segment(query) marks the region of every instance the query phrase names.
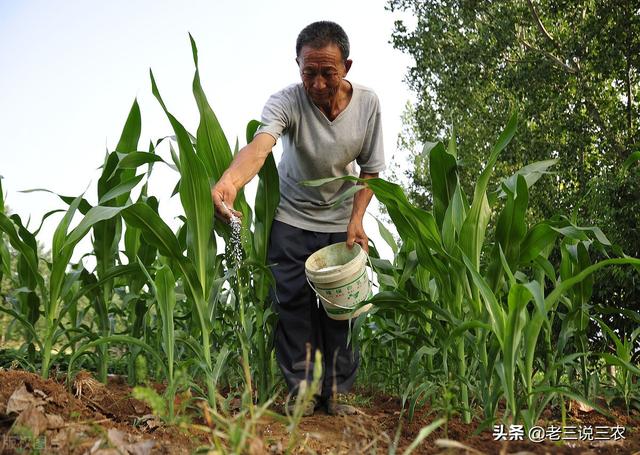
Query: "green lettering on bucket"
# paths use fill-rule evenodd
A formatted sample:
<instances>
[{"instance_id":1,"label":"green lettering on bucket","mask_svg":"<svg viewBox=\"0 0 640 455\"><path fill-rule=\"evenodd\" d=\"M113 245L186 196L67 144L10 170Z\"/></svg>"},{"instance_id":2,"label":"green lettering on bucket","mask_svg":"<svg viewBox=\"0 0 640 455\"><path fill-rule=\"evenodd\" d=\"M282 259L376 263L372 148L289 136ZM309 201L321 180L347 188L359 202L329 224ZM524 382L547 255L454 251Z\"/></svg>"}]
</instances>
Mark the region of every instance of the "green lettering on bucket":
<instances>
[{"instance_id":1,"label":"green lettering on bucket","mask_svg":"<svg viewBox=\"0 0 640 455\"><path fill-rule=\"evenodd\" d=\"M353 284L362 278L362 276L366 274L366 267L363 272L357 278L350 282L343 285L331 288L323 288L316 285L314 287L318 290L326 291L340 289Z\"/></svg>"}]
</instances>

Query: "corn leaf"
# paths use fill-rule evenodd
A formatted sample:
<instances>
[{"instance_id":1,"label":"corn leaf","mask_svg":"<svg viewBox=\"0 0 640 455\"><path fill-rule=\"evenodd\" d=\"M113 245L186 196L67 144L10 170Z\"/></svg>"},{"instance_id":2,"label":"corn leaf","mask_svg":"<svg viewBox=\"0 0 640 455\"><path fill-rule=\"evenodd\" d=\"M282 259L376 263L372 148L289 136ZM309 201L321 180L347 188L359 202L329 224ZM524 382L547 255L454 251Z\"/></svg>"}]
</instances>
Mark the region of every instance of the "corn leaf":
<instances>
[{"instance_id":1,"label":"corn leaf","mask_svg":"<svg viewBox=\"0 0 640 455\"><path fill-rule=\"evenodd\" d=\"M510 287L508 298L508 311L504 335L503 356L504 378L507 390L505 392L513 413L516 414L516 403L514 386L516 377L516 357L518 353L523 334L523 330L526 324L526 306L532 297L528 288L520 284L515 284Z\"/></svg>"},{"instance_id":2,"label":"corn leaf","mask_svg":"<svg viewBox=\"0 0 640 455\"><path fill-rule=\"evenodd\" d=\"M189 34L195 68L195 72L192 86L194 98L195 98L200 116L200 121L197 132L196 147L199 155L206 167L211 180L209 183L212 184L218 181L223 173L231 163L232 157L231 149L217 118L209 104L201 85L199 72L197 47L194 38Z\"/></svg>"},{"instance_id":3,"label":"corn leaf","mask_svg":"<svg viewBox=\"0 0 640 455\"><path fill-rule=\"evenodd\" d=\"M467 268L471 274L474 283L479 291L490 319L492 330L495 334L501 346L504 350L506 325L506 317L503 309L492 290L490 288L482 276L476 271L475 266L470 259L463 254L462 258Z\"/></svg>"},{"instance_id":4,"label":"corn leaf","mask_svg":"<svg viewBox=\"0 0 640 455\"><path fill-rule=\"evenodd\" d=\"M542 221L531 228L527 233L520 246L520 254L519 263L524 264L534 260L546 249L551 245L554 244L558 236L558 232L546 221Z\"/></svg>"},{"instance_id":5,"label":"corn leaf","mask_svg":"<svg viewBox=\"0 0 640 455\"><path fill-rule=\"evenodd\" d=\"M91 209L78 225L78 226L71 231L62 246L62 249L73 248L88 232L93 225L101 221L107 220L112 218L119 214L123 210L129 206L118 207L96 206Z\"/></svg>"},{"instance_id":6,"label":"corn leaf","mask_svg":"<svg viewBox=\"0 0 640 455\"><path fill-rule=\"evenodd\" d=\"M584 279L600 269L607 266L614 265L627 265L640 266L640 259L625 257L627 258L619 258L605 259L586 268L577 274L560 282L556 287L545 299L545 304L547 311L554 307L563 294L564 294L574 286L579 283Z\"/></svg>"},{"instance_id":7,"label":"corn leaf","mask_svg":"<svg viewBox=\"0 0 640 455\"><path fill-rule=\"evenodd\" d=\"M67 233L68 229L82 198L79 195L70 205L67 211L54 232L52 244L52 264L50 280L49 303L46 307L45 315L54 314L57 306L57 301L64 279L64 275L75 245L86 232L75 241L71 247L66 247Z\"/></svg>"},{"instance_id":8,"label":"corn leaf","mask_svg":"<svg viewBox=\"0 0 640 455\"><path fill-rule=\"evenodd\" d=\"M3 213L0 213L0 232L4 232L7 236L12 247L25 259L29 272L35 277L39 277L40 275L38 268L38 256L37 249L35 250L27 243L20 238L13 223L10 218Z\"/></svg>"},{"instance_id":9,"label":"corn leaf","mask_svg":"<svg viewBox=\"0 0 640 455\"><path fill-rule=\"evenodd\" d=\"M213 221L213 207L209 185L210 177L203 162L195 153L188 134L182 125L167 109L159 93L153 74L151 72L152 91L165 112L174 130L179 147L181 180L180 185L180 198L187 218L188 234L188 251L193 259L201 287L200 295L205 295L208 285L207 271L212 267L215 250L214 236L212 235Z\"/></svg>"},{"instance_id":10,"label":"corn leaf","mask_svg":"<svg viewBox=\"0 0 640 455\"><path fill-rule=\"evenodd\" d=\"M397 254L399 249L396 241L391 233L378 218L375 218L377 223L380 236L384 239L387 244L392 249L394 256Z\"/></svg>"},{"instance_id":11,"label":"corn leaf","mask_svg":"<svg viewBox=\"0 0 640 455\"><path fill-rule=\"evenodd\" d=\"M141 116L139 106L135 98L129 113L115 151L129 153L136 150L141 132Z\"/></svg>"},{"instance_id":12,"label":"corn leaf","mask_svg":"<svg viewBox=\"0 0 640 455\"><path fill-rule=\"evenodd\" d=\"M446 151L444 145L438 142L435 146L426 151L426 147L424 153L428 153L430 174L432 187L433 205L433 212L439 227L442 228L445 214L453 197L456 188L458 184L457 166L455 157Z\"/></svg>"},{"instance_id":13,"label":"corn leaf","mask_svg":"<svg viewBox=\"0 0 640 455\"><path fill-rule=\"evenodd\" d=\"M64 202L68 205L71 205L76 198L72 196L67 196L61 195L50 190L41 188L36 188L34 189L24 190L20 191L21 193L44 192L56 195ZM90 210L92 206L83 198L81 198L78 209L82 214L86 214Z\"/></svg>"},{"instance_id":14,"label":"corn leaf","mask_svg":"<svg viewBox=\"0 0 640 455\"><path fill-rule=\"evenodd\" d=\"M609 353L600 353L598 354L607 364L616 366L627 370L631 373L635 375L640 376L640 368L627 361L625 361L616 356Z\"/></svg>"},{"instance_id":15,"label":"corn leaf","mask_svg":"<svg viewBox=\"0 0 640 455\"><path fill-rule=\"evenodd\" d=\"M169 163L166 163L161 157L154 153L134 151L121 156L119 153L118 155L120 159L117 165L117 169L135 169L140 166L146 164L150 164L156 162L161 162L169 165Z\"/></svg>"},{"instance_id":16,"label":"corn leaf","mask_svg":"<svg viewBox=\"0 0 640 455\"><path fill-rule=\"evenodd\" d=\"M514 112L493 148L489 158L476 184L475 188L473 201L462 228L460 239L460 246L464 254L470 259L475 271L479 271L481 250L484 243L484 239L487 225L489 221L491 213L491 209L489 205L486 192L489 180L492 174L494 166L501 151L509 144L515 133L517 125L517 114Z\"/></svg>"},{"instance_id":17,"label":"corn leaf","mask_svg":"<svg viewBox=\"0 0 640 455\"><path fill-rule=\"evenodd\" d=\"M550 159L536 162L526 165L521 168L514 174L508 178L502 183L513 192L516 192L516 187L517 181L520 176L524 177L526 182L527 188L531 188L543 175L552 173L547 170L557 163L558 159ZM501 188L499 192L499 197L505 196L505 191Z\"/></svg>"},{"instance_id":18,"label":"corn leaf","mask_svg":"<svg viewBox=\"0 0 640 455\"><path fill-rule=\"evenodd\" d=\"M442 418L437 420L422 428L415 439L407 448L403 453L403 455L408 455L412 453L415 449L419 447L426 438L434 431L445 423L446 419Z\"/></svg>"},{"instance_id":19,"label":"corn leaf","mask_svg":"<svg viewBox=\"0 0 640 455\"><path fill-rule=\"evenodd\" d=\"M196 274L192 264L182 254L182 250L176 237L172 231L154 210L145 203L138 202L130 206L122 212L122 216L129 225L141 229L143 236L148 243L153 245L163 255L174 260L182 273L185 285L191 297L196 298L201 295L202 287Z\"/></svg>"},{"instance_id":20,"label":"corn leaf","mask_svg":"<svg viewBox=\"0 0 640 455\"><path fill-rule=\"evenodd\" d=\"M157 350L139 339L124 335L113 335L109 336L103 337L82 345L76 350L69 360L68 369L68 374L70 377L73 370L73 365L80 356L86 353L92 348L110 344L119 343L136 346L143 349L152 356L157 363L157 365L161 367L165 376L167 373L167 368L165 363Z\"/></svg>"},{"instance_id":21,"label":"corn leaf","mask_svg":"<svg viewBox=\"0 0 640 455\"><path fill-rule=\"evenodd\" d=\"M513 269L519 259L520 253L520 245L527 233L526 218L526 212L528 205L528 188L525 179L522 175L518 175L516 185L513 189L503 184L503 188L507 195L506 203L498 218L495 230L495 243L491 255L492 260L487 271L487 279L492 289L497 290L500 285L503 269L508 268ZM507 267L502 266L501 254L503 254Z\"/></svg>"},{"instance_id":22,"label":"corn leaf","mask_svg":"<svg viewBox=\"0 0 640 455\"><path fill-rule=\"evenodd\" d=\"M42 352L43 345L37 332L31 323L21 314L11 309L0 306L0 312L3 312L11 316L17 320L24 328L28 332L30 340L31 341L38 345L39 348Z\"/></svg>"},{"instance_id":23,"label":"corn leaf","mask_svg":"<svg viewBox=\"0 0 640 455\"><path fill-rule=\"evenodd\" d=\"M115 198L124 194L128 195L133 188L144 178L145 174L141 174L139 175L124 181L117 185L112 188L103 195L100 199L98 203L99 205L103 205L108 202Z\"/></svg>"},{"instance_id":24,"label":"corn leaf","mask_svg":"<svg viewBox=\"0 0 640 455\"><path fill-rule=\"evenodd\" d=\"M640 161L640 151L636 151L630 154L630 155L625 161L622 166L623 172L627 172L631 167L634 163Z\"/></svg>"}]
</instances>

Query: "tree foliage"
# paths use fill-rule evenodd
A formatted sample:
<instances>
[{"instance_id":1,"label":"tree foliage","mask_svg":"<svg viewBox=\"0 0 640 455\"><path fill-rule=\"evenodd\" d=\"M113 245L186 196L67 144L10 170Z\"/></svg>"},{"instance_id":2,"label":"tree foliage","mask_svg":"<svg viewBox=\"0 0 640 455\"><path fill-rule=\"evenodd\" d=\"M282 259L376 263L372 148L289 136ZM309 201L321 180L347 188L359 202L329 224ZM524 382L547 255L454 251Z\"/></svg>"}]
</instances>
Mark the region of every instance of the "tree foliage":
<instances>
[{"instance_id":1,"label":"tree foliage","mask_svg":"<svg viewBox=\"0 0 640 455\"><path fill-rule=\"evenodd\" d=\"M560 158L557 179L548 179L554 190L542 189L551 198L539 202L540 209L547 214L559 207L571 208L578 202L589 180L622 163L640 137L637 127L638 105L634 96L638 90L638 67L640 63L640 16L637 2L543 0L492 2L461 0L444 1L428 0L390 0L389 9L411 10L417 19L417 26L412 31L401 21L396 22L393 42L395 47L412 55L416 60L406 79L419 98L415 114L418 138L425 142L447 135L453 120L458 137L460 154L467 167L468 175L477 173L488 146L484 139L493 136L505 119L512 104L517 104L522 120L509 160L513 166L540 159ZM417 185L421 184L425 173L418 169L415 176Z\"/></svg>"},{"instance_id":2,"label":"tree foliage","mask_svg":"<svg viewBox=\"0 0 640 455\"><path fill-rule=\"evenodd\" d=\"M632 207L638 208L637 190L632 189L628 180L638 173L620 174L620 168L625 159L639 147L638 104L640 53L640 3L636 0L518 0L500 1L460 0L389 0L388 9L410 11L416 20L415 28L397 20L392 38L394 46L416 59L405 79L417 95L414 117L416 138L422 142L444 139L454 125L459 158L463 164L462 183L467 188L482 168L489 147L484 138L494 137L514 105L519 111L521 120L516 137L504 155L504 162L495 172L506 176L526 163L558 157L553 177L542 179L531 195L530 221L558 213L574 212L581 222L601 225L614 243L622 244L630 253L639 251L640 240L633 236L625 236L619 226L633 226ZM430 204L427 166L420 154L414 151L415 165L409 172L412 200L426 205ZM640 309L638 301L621 298L617 303L626 302ZM615 285L621 287L630 284L626 278L619 278Z\"/></svg>"}]
</instances>

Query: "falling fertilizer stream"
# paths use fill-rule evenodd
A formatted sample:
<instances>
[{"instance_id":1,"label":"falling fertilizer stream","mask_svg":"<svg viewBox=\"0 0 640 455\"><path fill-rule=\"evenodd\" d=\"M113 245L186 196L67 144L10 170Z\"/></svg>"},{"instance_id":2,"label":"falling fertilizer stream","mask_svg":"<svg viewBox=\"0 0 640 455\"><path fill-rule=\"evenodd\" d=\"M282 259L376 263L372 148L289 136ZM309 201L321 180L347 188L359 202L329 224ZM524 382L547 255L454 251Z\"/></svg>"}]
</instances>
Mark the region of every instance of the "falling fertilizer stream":
<instances>
[{"instance_id":1,"label":"falling fertilizer stream","mask_svg":"<svg viewBox=\"0 0 640 455\"><path fill-rule=\"evenodd\" d=\"M245 324L245 313L243 293L243 288L247 287L242 278L242 274L240 270L242 262L242 223L239 217L234 214L229 208L223 200L222 202L223 207L229 212L230 216L231 237L230 240L230 255L236 270L236 274L237 286L236 293L238 301L240 316L240 323L243 330L240 337L243 359L243 368L245 376L245 380L250 392L251 397L253 393L252 390L251 375L249 367L248 342L247 331ZM251 406L249 412L253 413Z\"/></svg>"},{"instance_id":2,"label":"falling fertilizer stream","mask_svg":"<svg viewBox=\"0 0 640 455\"><path fill-rule=\"evenodd\" d=\"M223 200L222 205L230 214L231 240L230 238L231 246L230 244L232 258L235 263L234 265L239 269L242 261L242 253L241 236L242 224L240 218L233 213L227 206Z\"/></svg>"}]
</instances>

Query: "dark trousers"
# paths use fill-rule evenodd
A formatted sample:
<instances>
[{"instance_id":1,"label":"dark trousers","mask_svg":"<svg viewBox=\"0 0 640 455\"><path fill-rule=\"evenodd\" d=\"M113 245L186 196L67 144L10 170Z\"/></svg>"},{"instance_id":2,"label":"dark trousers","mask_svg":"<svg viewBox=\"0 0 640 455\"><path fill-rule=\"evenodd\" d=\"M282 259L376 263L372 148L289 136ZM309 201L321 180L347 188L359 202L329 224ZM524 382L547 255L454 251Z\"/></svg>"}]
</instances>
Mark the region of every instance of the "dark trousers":
<instances>
[{"instance_id":1,"label":"dark trousers","mask_svg":"<svg viewBox=\"0 0 640 455\"><path fill-rule=\"evenodd\" d=\"M306 280L304 264L306 260L312 253L325 246L346 240L346 233L320 233L297 228L276 220L272 227L269 245L268 260L275 278L276 288L271 292L275 310L279 317L275 332L275 346L276 358L291 393L295 394L300 381L306 378L311 381L314 367L315 350L321 350L323 362L323 377L320 394L322 399L327 399L331 394L334 383L338 393L348 392L355 379L359 362L359 353L347 344L349 325L349 321L337 321L329 318ZM311 348L311 363L307 365L307 343Z\"/></svg>"}]
</instances>

